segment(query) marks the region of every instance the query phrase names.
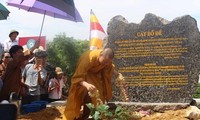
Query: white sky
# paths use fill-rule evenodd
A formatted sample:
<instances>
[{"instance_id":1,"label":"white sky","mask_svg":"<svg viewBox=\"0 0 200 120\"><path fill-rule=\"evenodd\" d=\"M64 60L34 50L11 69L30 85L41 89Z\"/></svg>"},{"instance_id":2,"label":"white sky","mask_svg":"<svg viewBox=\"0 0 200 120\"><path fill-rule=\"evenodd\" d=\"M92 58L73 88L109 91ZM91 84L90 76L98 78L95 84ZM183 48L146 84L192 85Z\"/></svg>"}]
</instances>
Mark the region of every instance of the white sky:
<instances>
[{"instance_id":1,"label":"white sky","mask_svg":"<svg viewBox=\"0 0 200 120\"><path fill-rule=\"evenodd\" d=\"M198 27L200 27L200 0L122 0L74 0L76 7L81 15L85 23L76 23L69 21L46 16L44 25L42 35L47 37L47 40L51 40L58 34L65 32L68 37L73 37L76 39L89 39L90 21L90 10L92 9L105 31L106 31L108 22L110 21L110 19L117 15L121 15L126 18L130 22L139 23L144 17L146 13L152 13L156 15L171 21L175 18L185 15L190 15L197 20ZM8 37L10 30L14 29L20 31L19 37L30 36L38 36L40 31L43 15L38 13L28 12L24 10L20 10L17 8L11 6L7 6L6 2L9 0L0 0L3 5L5 5L10 12L8 19L0 21L0 42L4 42Z\"/></svg>"}]
</instances>

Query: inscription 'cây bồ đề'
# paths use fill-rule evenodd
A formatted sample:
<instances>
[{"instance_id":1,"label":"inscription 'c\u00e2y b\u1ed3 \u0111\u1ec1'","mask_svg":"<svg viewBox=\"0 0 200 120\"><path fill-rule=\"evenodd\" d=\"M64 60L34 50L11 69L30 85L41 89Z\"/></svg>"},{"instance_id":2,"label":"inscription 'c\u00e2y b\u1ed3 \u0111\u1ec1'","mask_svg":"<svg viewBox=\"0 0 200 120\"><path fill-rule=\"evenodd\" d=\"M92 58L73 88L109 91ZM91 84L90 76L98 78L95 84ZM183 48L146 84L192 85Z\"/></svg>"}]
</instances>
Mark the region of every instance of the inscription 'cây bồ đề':
<instances>
[{"instance_id":1,"label":"inscription 'c\u00e2y b\u1ed3 \u0111\u1ec1'","mask_svg":"<svg viewBox=\"0 0 200 120\"><path fill-rule=\"evenodd\" d=\"M121 16L117 16L112 19L109 23L107 31L108 33L108 37L106 47L111 47L115 52L115 56L114 63L119 72L122 73L125 78L125 82L127 86L127 90L132 102L189 102L192 100L192 96L196 89L200 67L200 57L199 53L200 49L200 36L195 19L188 15L181 17L170 22L152 14L147 14L140 24L129 23ZM118 88L115 86L113 86L115 90L114 94L117 96L119 92Z\"/></svg>"}]
</instances>

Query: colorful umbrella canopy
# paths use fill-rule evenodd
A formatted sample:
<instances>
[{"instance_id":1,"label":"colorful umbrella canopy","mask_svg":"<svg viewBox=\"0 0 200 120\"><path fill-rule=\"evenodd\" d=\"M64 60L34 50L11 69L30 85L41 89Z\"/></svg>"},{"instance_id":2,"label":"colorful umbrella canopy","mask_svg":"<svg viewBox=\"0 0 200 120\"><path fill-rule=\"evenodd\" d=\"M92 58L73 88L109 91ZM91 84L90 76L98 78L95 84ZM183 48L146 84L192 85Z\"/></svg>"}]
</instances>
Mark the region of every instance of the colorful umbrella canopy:
<instances>
[{"instance_id":1,"label":"colorful umbrella canopy","mask_svg":"<svg viewBox=\"0 0 200 120\"><path fill-rule=\"evenodd\" d=\"M76 18L74 10L75 10L75 8L74 1L72 0L36 0L41 2L49 5L59 9L60 10L61 10L67 13L75 18Z\"/></svg>"},{"instance_id":2,"label":"colorful umbrella canopy","mask_svg":"<svg viewBox=\"0 0 200 120\"><path fill-rule=\"evenodd\" d=\"M64 1L66 0L45 0L50 2L45 2L41 0L9 0L7 3L8 5L13 6L18 8L23 9L27 11L43 14L44 15L40 32L40 37L43 27L45 16L46 15L51 16L57 18L68 20L75 22L83 22L83 21L79 13L76 8L75 9L74 3L70 4L68 4ZM64 12L64 7L68 8ZM72 2L74 1L72 0L71 0ZM53 6L57 5L56 6L56 7ZM63 9L58 9L61 8Z\"/></svg>"},{"instance_id":3,"label":"colorful umbrella canopy","mask_svg":"<svg viewBox=\"0 0 200 120\"><path fill-rule=\"evenodd\" d=\"M0 3L0 20L8 19L7 18L8 16L10 12L9 12L7 8Z\"/></svg>"}]
</instances>

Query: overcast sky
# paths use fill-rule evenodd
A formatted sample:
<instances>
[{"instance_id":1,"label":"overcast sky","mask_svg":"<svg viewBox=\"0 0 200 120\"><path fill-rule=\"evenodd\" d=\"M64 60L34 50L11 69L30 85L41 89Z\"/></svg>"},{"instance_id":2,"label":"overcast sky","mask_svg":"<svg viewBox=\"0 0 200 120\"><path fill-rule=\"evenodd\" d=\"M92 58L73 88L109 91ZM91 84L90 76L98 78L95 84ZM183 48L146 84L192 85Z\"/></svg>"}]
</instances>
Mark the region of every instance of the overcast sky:
<instances>
[{"instance_id":1,"label":"overcast sky","mask_svg":"<svg viewBox=\"0 0 200 120\"><path fill-rule=\"evenodd\" d=\"M83 19L84 23L76 23L69 21L46 16L43 30L42 35L46 36L47 40L51 40L58 34L65 32L68 37L73 37L76 39L89 39L90 21L90 10L92 9L105 31L106 31L108 22L110 21L110 19L117 15L121 15L126 18L130 22L139 23L144 17L146 13L152 13L165 19L171 21L175 18L185 15L190 15L197 20L198 28L200 27L200 0L74 0L76 8L77 8ZM20 10L17 8L10 6L6 5L7 0L0 0L3 5L5 5L10 12L8 19L0 21L0 42L4 42L8 37L10 30L14 29L19 31L19 37L30 36L38 36L40 31L43 15L31 12L28 12L24 10Z\"/></svg>"}]
</instances>

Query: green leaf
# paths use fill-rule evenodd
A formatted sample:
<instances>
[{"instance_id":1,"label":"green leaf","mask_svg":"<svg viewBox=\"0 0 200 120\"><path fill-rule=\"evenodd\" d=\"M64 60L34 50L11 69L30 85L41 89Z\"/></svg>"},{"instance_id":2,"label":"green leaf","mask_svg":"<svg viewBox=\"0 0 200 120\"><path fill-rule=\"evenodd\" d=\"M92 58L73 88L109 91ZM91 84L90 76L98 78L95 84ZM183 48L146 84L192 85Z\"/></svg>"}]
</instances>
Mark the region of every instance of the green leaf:
<instances>
[{"instance_id":1,"label":"green leaf","mask_svg":"<svg viewBox=\"0 0 200 120\"><path fill-rule=\"evenodd\" d=\"M113 116L112 112L106 112L103 114L107 117L112 117Z\"/></svg>"},{"instance_id":2,"label":"green leaf","mask_svg":"<svg viewBox=\"0 0 200 120\"><path fill-rule=\"evenodd\" d=\"M90 115L93 115L95 113L95 109L93 104L92 103L89 103L85 105L90 109Z\"/></svg>"},{"instance_id":3,"label":"green leaf","mask_svg":"<svg viewBox=\"0 0 200 120\"><path fill-rule=\"evenodd\" d=\"M94 109L94 105L91 103L89 103L85 105L91 110Z\"/></svg>"},{"instance_id":4,"label":"green leaf","mask_svg":"<svg viewBox=\"0 0 200 120\"><path fill-rule=\"evenodd\" d=\"M99 111L95 111L94 115L92 117L96 120L101 120L100 113Z\"/></svg>"},{"instance_id":5,"label":"green leaf","mask_svg":"<svg viewBox=\"0 0 200 120\"><path fill-rule=\"evenodd\" d=\"M100 113L105 112L109 109L109 106L104 104L101 104L103 105L100 105L97 107L97 111L102 112Z\"/></svg>"},{"instance_id":6,"label":"green leaf","mask_svg":"<svg viewBox=\"0 0 200 120\"><path fill-rule=\"evenodd\" d=\"M119 105L115 110L115 114L118 114L122 112L122 109Z\"/></svg>"}]
</instances>

